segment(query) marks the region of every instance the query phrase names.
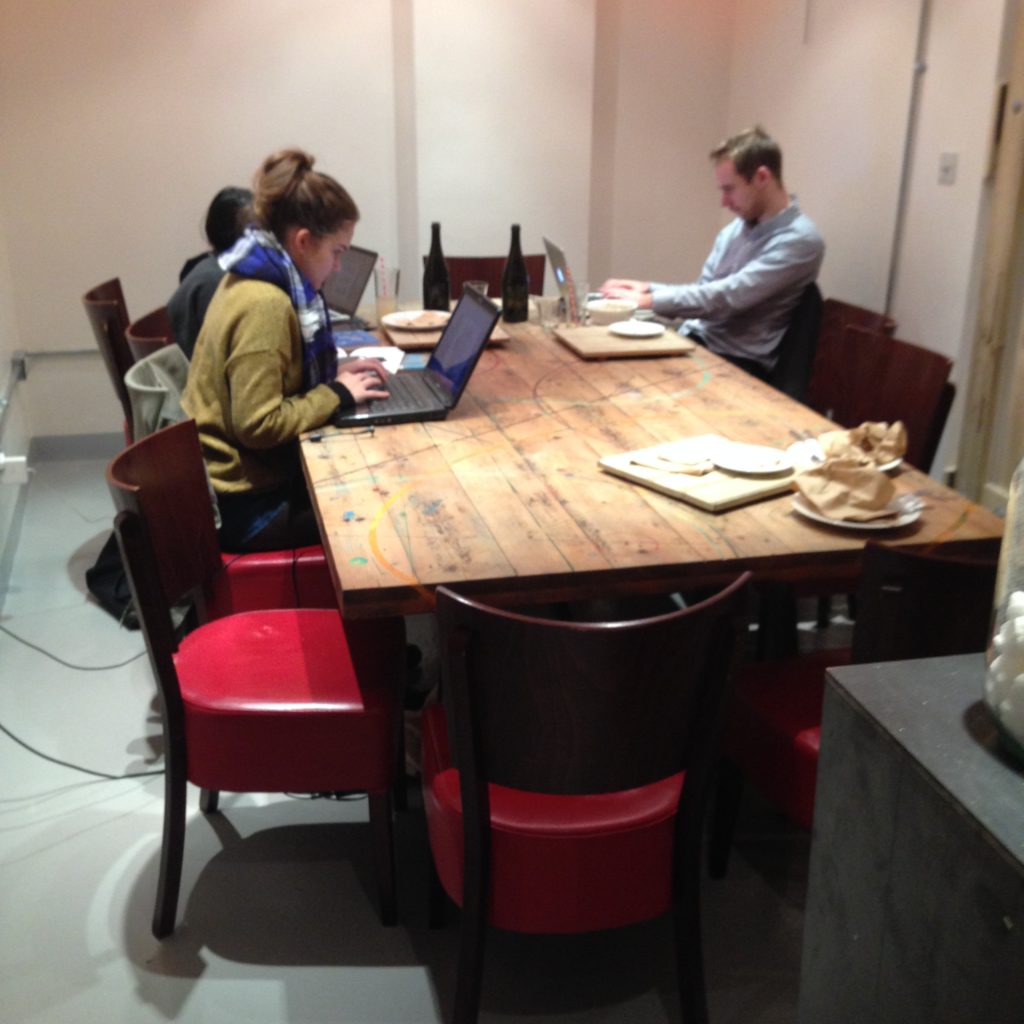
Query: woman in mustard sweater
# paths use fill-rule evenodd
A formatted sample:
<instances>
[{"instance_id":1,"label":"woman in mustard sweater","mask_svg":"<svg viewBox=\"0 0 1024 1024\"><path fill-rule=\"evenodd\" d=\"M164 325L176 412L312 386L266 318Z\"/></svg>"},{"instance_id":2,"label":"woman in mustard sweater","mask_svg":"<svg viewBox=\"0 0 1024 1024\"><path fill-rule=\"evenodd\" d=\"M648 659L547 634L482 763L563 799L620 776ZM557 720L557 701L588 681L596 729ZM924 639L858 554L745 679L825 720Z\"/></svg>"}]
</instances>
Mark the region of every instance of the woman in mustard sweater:
<instances>
[{"instance_id":1,"label":"woman in mustard sweater","mask_svg":"<svg viewBox=\"0 0 1024 1024\"><path fill-rule=\"evenodd\" d=\"M347 191L331 177L313 170L314 158L293 148L269 156L255 177L253 207L257 221L220 260L226 272L209 306L194 351L182 405L197 424L206 464L221 509L221 545L230 552L269 550L319 543L319 534L301 472L297 439L302 432L324 425L339 408L388 394L379 361L353 360L339 366L327 309L320 290L352 239L359 212Z\"/></svg>"}]
</instances>

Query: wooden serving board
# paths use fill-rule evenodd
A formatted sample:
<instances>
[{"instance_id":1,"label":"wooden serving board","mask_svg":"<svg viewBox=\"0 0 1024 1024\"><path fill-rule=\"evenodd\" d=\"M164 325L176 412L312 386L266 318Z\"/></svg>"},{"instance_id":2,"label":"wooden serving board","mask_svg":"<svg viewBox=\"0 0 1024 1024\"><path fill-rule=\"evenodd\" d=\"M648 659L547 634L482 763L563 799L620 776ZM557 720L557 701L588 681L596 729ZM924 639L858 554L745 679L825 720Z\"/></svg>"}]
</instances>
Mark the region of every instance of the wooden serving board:
<instances>
[{"instance_id":1,"label":"wooden serving board","mask_svg":"<svg viewBox=\"0 0 1024 1024\"><path fill-rule=\"evenodd\" d=\"M771 475L746 475L715 469L701 475L662 471L636 462L656 461L659 453L680 442L664 444L601 458L598 465L605 471L643 485L711 512L721 512L734 507L790 491L795 472L791 470ZM713 444L721 439L715 434L687 439L688 444L698 445L703 441Z\"/></svg>"},{"instance_id":2,"label":"wooden serving board","mask_svg":"<svg viewBox=\"0 0 1024 1024\"><path fill-rule=\"evenodd\" d=\"M405 351L420 351L434 349L441 337L443 330L413 331L381 327L382 332L389 339L391 344ZM499 322L494 328L488 340L488 345L496 345L503 344L509 340L509 335Z\"/></svg>"},{"instance_id":3,"label":"wooden serving board","mask_svg":"<svg viewBox=\"0 0 1024 1024\"><path fill-rule=\"evenodd\" d=\"M605 326L560 326L555 329L555 337L583 359L636 358L641 357L683 355L695 350L696 344L692 339L680 335L668 327L663 335L648 339L631 339L614 335Z\"/></svg>"}]
</instances>

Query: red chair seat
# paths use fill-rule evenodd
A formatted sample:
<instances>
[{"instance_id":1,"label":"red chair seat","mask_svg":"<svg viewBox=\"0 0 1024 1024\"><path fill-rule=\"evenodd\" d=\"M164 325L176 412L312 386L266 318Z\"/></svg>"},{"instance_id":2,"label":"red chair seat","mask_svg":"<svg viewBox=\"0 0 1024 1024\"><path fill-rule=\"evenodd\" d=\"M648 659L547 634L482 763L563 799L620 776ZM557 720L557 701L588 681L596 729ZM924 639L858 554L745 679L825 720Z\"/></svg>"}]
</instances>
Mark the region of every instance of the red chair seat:
<instances>
[{"instance_id":1,"label":"red chair seat","mask_svg":"<svg viewBox=\"0 0 1024 1024\"><path fill-rule=\"evenodd\" d=\"M333 789L342 776L348 788L378 793L389 788L391 773L389 759L379 757L379 751L389 749L393 695L386 685L360 686L342 624L336 610L286 609L227 616L214 620L184 638L174 658L184 703L189 780L202 787L247 792Z\"/></svg>"},{"instance_id":2,"label":"red chair seat","mask_svg":"<svg viewBox=\"0 0 1024 1024\"><path fill-rule=\"evenodd\" d=\"M798 659L759 663L741 669L738 675L734 700L728 721L724 750L763 795L796 823L810 830L813 814L825 673L828 667L850 664L850 650L821 651Z\"/></svg>"},{"instance_id":3,"label":"red chair seat","mask_svg":"<svg viewBox=\"0 0 1024 1024\"><path fill-rule=\"evenodd\" d=\"M489 923L519 932L566 933L616 927L653 918L667 911L671 902L673 826L684 774L680 773L648 786L616 793L576 796L531 793L494 784L489 786L491 812L492 892ZM461 906L463 829L458 773L451 765L444 712L439 704L426 707L423 717L423 782L431 844L439 877L450 897Z\"/></svg>"}]
</instances>

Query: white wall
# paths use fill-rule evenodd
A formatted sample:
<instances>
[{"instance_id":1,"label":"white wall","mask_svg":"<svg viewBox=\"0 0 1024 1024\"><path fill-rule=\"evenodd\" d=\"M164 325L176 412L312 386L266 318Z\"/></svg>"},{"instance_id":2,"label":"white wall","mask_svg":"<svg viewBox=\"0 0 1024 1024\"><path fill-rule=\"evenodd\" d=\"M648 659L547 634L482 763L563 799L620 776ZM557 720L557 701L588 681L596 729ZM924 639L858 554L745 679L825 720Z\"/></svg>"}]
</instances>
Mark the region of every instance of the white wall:
<instances>
[{"instance_id":1,"label":"white wall","mask_svg":"<svg viewBox=\"0 0 1024 1024\"><path fill-rule=\"evenodd\" d=\"M898 336L954 358L953 379L962 385L933 468L937 475L954 460L973 328L974 275L984 208L983 184L1005 0L930 0L925 41L925 70L921 78L902 239L894 253L894 236L922 0L815 0L738 0L730 111L734 124L762 119L784 144L786 181L825 235L827 250L820 283L825 294L883 311L891 271L896 281L890 312L898 321ZM939 154L951 152L959 154L957 183L951 187L937 185Z\"/></svg>"},{"instance_id":2,"label":"white wall","mask_svg":"<svg viewBox=\"0 0 1024 1024\"><path fill-rule=\"evenodd\" d=\"M984 192L992 129L1004 8L1004 0L932 0L926 43L926 70L922 77L920 111L912 164L903 243L900 250L892 312L899 325L898 336L949 356L954 362L952 377L959 390L934 467L935 472L955 463L969 373L977 295L976 269L982 254L987 213ZM938 184L939 160L942 153L956 153L958 160L956 183L951 186Z\"/></svg>"},{"instance_id":3,"label":"white wall","mask_svg":"<svg viewBox=\"0 0 1024 1024\"><path fill-rule=\"evenodd\" d=\"M120 275L132 318L166 303L183 259L205 247L200 228L208 201L223 184L248 184L259 161L274 148L295 143L309 149L354 195L364 214L359 236L369 244L395 244L394 190L395 138L391 112L390 6L353 0L307 0L301 6L265 0L177 0L172 4L151 0L5 0L0 37L0 113L2 205L10 253L19 347L36 351L94 346L79 298L90 286ZM99 367L76 402L63 393L33 401L35 434L117 430L121 417Z\"/></svg>"},{"instance_id":4,"label":"white wall","mask_svg":"<svg viewBox=\"0 0 1024 1024\"><path fill-rule=\"evenodd\" d=\"M402 156L415 151L418 169L418 217L415 224L416 260L428 250L430 222L440 221L444 251L450 255L493 255L508 252L511 223L520 223L524 252L543 252L542 234L557 240L573 262L582 261L587 245L590 122L594 67L594 0L517 0L513 3L482 3L477 0L455 0L446 4L415 4L415 136L403 139ZM414 283L410 296L418 295L423 265L409 269ZM541 282L531 283L539 293Z\"/></svg>"},{"instance_id":5,"label":"white wall","mask_svg":"<svg viewBox=\"0 0 1024 1024\"><path fill-rule=\"evenodd\" d=\"M728 132L729 54L732 44L733 0L707 4L704 0L605 0L598 6L591 216L590 281L595 285L610 275L670 281L691 280L698 275L720 223L717 194L707 153Z\"/></svg>"},{"instance_id":6,"label":"white wall","mask_svg":"<svg viewBox=\"0 0 1024 1024\"><path fill-rule=\"evenodd\" d=\"M738 0L729 120L738 128L760 121L783 146L785 183L820 229L827 243L820 283L823 293L878 310L884 306L913 66L919 0L773 0Z\"/></svg>"}]
</instances>

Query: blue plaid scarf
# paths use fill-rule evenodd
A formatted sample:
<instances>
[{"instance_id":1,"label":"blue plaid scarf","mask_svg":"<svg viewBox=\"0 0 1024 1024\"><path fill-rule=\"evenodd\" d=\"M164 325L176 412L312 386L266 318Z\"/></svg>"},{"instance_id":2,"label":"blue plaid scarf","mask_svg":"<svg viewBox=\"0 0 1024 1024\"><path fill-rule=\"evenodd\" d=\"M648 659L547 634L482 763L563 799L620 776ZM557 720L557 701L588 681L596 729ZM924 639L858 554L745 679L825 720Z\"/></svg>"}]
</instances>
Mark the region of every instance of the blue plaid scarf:
<instances>
[{"instance_id":1,"label":"blue plaid scarf","mask_svg":"<svg viewBox=\"0 0 1024 1024\"><path fill-rule=\"evenodd\" d=\"M219 257L220 266L225 270L243 277L264 281L278 286L289 295L298 318L303 344L302 388L306 392L318 384L333 382L336 377L338 360L325 301L300 272L273 233L249 226L232 248Z\"/></svg>"}]
</instances>

